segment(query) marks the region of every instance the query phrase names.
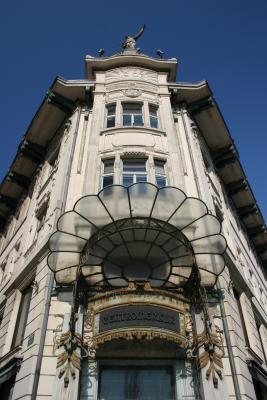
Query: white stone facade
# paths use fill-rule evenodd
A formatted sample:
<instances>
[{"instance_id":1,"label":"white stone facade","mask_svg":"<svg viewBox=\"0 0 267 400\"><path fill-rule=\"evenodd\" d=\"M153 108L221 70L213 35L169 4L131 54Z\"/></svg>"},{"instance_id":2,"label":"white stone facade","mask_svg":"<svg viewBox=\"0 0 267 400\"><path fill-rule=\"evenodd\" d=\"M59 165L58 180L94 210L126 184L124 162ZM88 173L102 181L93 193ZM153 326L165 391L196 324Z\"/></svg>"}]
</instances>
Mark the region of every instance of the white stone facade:
<instances>
[{"instance_id":1,"label":"white stone facade","mask_svg":"<svg viewBox=\"0 0 267 400\"><path fill-rule=\"evenodd\" d=\"M1 187L1 218L5 221L0 247L0 399L100 399L97 373L89 378L86 371L70 380L69 388L64 388L63 379L58 377L57 364L57 352L54 348L54 337L65 331L71 310L72 291L65 289L57 290L52 273L47 265L49 236L56 230L57 220L62 213L72 209L76 201L84 195L97 193L102 189L105 160L114 160L113 184L123 184L123 160L145 160L147 182L157 184L156 162L161 160L167 184L183 190L187 195L201 199L212 213L222 220L223 234L227 240L226 267L220 277L216 288L220 290L210 297L209 309L212 320L223 332L225 355L223 359L223 379L216 388L205 377L205 368L199 372L199 397L205 399L267 399L267 320L266 233L256 230L265 223L260 219L260 212L248 207L256 203L249 187L244 189L242 181L246 181L237 156L230 148L233 144L206 82L195 84L175 83L176 60L156 60L143 55L119 54L109 58L86 58L87 78L81 81L65 81L59 78L53 84L50 94L43 102L26 134L26 141L41 147L19 153L10 169L18 175L9 180L5 178ZM140 110L143 124L124 123L123 116L127 104L136 104ZM199 398L185 384L175 398ZM107 110L111 104L114 108L112 126L107 127ZM24 175L28 182L22 189L18 181ZM81 334L83 324L81 311L79 323ZM39 155L42 148L42 159L37 160L36 151ZM18 203L11 208L11 199ZM151 109L156 115L153 121Z\"/></svg>"}]
</instances>

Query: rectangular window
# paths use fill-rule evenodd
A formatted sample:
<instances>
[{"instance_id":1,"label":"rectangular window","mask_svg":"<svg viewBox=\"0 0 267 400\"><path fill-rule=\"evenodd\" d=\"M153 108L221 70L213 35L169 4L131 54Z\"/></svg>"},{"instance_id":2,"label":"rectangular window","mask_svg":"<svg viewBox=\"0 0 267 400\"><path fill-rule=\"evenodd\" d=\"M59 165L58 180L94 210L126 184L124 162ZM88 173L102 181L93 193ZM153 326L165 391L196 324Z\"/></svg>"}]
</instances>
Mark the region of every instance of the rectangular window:
<instances>
[{"instance_id":1,"label":"rectangular window","mask_svg":"<svg viewBox=\"0 0 267 400\"><path fill-rule=\"evenodd\" d=\"M244 317L242 307L240 301L240 295L236 290L234 287L233 292L236 302L237 306L239 315L242 328L245 342L245 345L249 348L250 348L250 344L248 335L247 331Z\"/></svg>"},{"instance_id":2,"label":"rectangular window","mask_svg":"<svg viewBox=\"0 0 267 400\"><path fill-rule=\"evenodd\" d=\"M167 186L167 182L165 170L165 161L163 160L156 160L154 161L155 165L155 174L156 184L159 188Z\"/></svg>"},{"instance_id":3,"label":"rectangular window","mask_svg":"<svg viewBox=\"0 0 267 400\"><path fill-rule=\"evenodd\" d=\"M123 126L143 126L143 108L141 103L123 103Z\"/></svg>"},{"instance_id":4,"label":"rectangular window","mask_svg":"<svg viewBox=\"0 0 267 400\"><path fill-rule=\"evenodd\" d=\"M22 293L19 310L14 332L11 349L12 347L12 349L16 347L21 345L23 341L29 310L32 292L32 287L28 286Z\"/></svg>"},{"instance_id":5,"label":"rectangular window","mask_svg":"<svg viewBox=\"0 0 267 400\"><path fill-rule=\"evenodd\" d=\"M124 160L122 161L123 165L122 182L123 186L129 186L134 183L141 182L147 182L147 173L146 160L142 160L136 159L131 160L127 159L129 160Z\"/></svg>"},{"instance_id":6,"label":"rectangular window","mask_svg":"<svg viewBox=\"0 0 267 400\"><path fill-rule=\"evenodd\" d=\"M111 104L106 107L106 128L116 127L115 126L116 108L116 106L115 104Z\"/></svg>"},{"instance_id":7,"label":"rectangular window","mask_svg":"<svg viewBox=\"0 0 267 400\"><path fill-rule=\"evenodd\" d=\"M0 266L0 285L5 279L5 272L7 264L7 260L5 260Z\"/></svg>"},{"instance_id":8,"label":"rectangular window","mask_svg":"<svg viewBox=\"0 0 267 400\"><path fill-rule=\"evenodd\" d=\"M102 188L112 185L114 182L114 159L108 159L103 161L103 165L102 184Z\"/></svg>"},{"instance_id":9,"label":"rectangular window","mask_svg":"<svg viewBox=\"0 0 267 400\"><path fill-rule=\"evenodd\" d=\"M42 228L43 228L45 223L48 206L48 204L46 201L40 208L37 213L36 215L37 221L37 225L36 232L37 236L38 234Z\"/></svg>"},{"instance_id":10,"label":"rectangular window","mask_svg":"<svg viewBox=\"0 0 267 400\"><path fill-rule=\"evenodd\" d=\"M174 372L172 368L167 366L133 366L115 367L102 367L100 371L99 400L113 400L117 399L134 400L132 399L146 400L150 399L157 400L173 400L176 398L175 393L175 383Z\"/></svg>"},{"instance_id":11,"label":"rectangular window","mask_svg":"<svg viewBox=\"0 0 267 400\"><path fill-rule=\"evenodd\" d=\"M50 167L50 172L49 170L50 174L56 167L58 162L59 153L60 149L60 146L58 146L58 147L51 155L48 160Z\"/></svg>"},{"instance_id":12,"label":"rectangular window","mask_svg":"<svg viewBox=\"0 0 267 400\"><path fill-rule=\"evenodd\" d=\"M149 105L149 111L150 123L150 127L153 128L158 129L159 125L158 120L158 107L156 105L150 104Z\"/></svg>"}]
</instances>

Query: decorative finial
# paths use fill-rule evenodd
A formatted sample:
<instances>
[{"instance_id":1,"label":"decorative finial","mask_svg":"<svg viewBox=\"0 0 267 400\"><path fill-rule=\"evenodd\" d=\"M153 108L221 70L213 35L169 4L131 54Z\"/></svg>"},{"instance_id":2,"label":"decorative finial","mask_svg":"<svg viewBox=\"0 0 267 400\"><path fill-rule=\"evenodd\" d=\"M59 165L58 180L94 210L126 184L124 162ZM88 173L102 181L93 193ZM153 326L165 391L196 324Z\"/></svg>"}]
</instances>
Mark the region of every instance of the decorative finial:
<instances>
[{"instance_id":1,"label":"decorative finial","mask_svg":"<svg viewBox=\"0 0 267 400\"><path fill-rule=\"evenodd\" d=\"M159 56L162 60L164 52L162 50L158 49L156 52L158 56Z\"/></svg>"},{"instance_id":2,"label":"decorative finial","mask_svg":"<svg viewBox=\"0 0 267 400\"><path fill-rule=\"evenodd\" d=\"M129 35L125 36L125 38L121 45L121 48L124 49L124 52L136 53L136 52L140 51L140 49L136 49L136 42L138 38L142 35L145 29L146 25L144 24L142 28L138 31L138 33L133 36Z\"/></svg>"},{"instance_id":3,"label":"decorative finial","mask_svg":"<svg viewBox=\"0 0 267 400\"><path fill-rule=\"evenodd\" d=\"M99 57L102 57L105 51L105 49L101 48L98 50L98 53Z\"/></svg>"}]
</instances>

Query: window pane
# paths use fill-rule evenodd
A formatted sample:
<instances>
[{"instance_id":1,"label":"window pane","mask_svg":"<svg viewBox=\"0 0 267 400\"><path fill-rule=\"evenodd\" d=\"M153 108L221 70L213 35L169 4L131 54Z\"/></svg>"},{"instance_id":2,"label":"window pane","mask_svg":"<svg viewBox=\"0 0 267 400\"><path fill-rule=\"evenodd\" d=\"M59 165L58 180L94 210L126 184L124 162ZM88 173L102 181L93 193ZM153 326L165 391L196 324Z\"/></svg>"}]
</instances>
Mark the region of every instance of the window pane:
<instances>
[{"instance_id":1,"label":"window pane","mask_svg":"<svg viewBox=\"0 0 267 400\"><path fill-rule=\"evenodd\" d=\"M136 175L136 182L147 182L147 176L145 175Z\"/></svg>"},{"instance_id":2,"label":"window pane","mask_svg":"<svg viewBox=\"0 0 267 400\"><path fill-rule=\"evenodd\" d=\"M146 160L124 160L123 163L123 171L126 172L146 172Z\"/></svg>"},{"instance_id":3,"label":"window pane","mask_svg":"<svg viewBox=\"0 0 267 400\"><path fill-rule=\"evenodd\" d=\"M123 116L123 126L131 126L132 122L131 124L131 115L126 114L124 115Z\"/></svg>"},{"instance_id":4,"label":"window pane","mask_svg":"<svg viewBox=\"0 0 267 400\"><path fill-rule=\"evenodd\" d=\"M103 179L103 188L105 187L113 184L113 175L106 175L108 176L104 176Z\"/></svg>"},{"instance_id":5,"label":"window pane","mask_svg":"<svg viewBox=\"0 0 267 400\"><path fill-rule=\"evenodd\" d=\"M129 185L133 184L133 176L131 175L123 175L122 184L125 186L131 186Z\"/></svg>"},{"instance_id":6,"label":"window pane","mask_svg":"<svg viewBox=\"0 0 267 400\"><path fill-rule=\"evenodd\" d=\"M154 105L150 104L149 105L149 111L150 115L157 116L158 107Z\"/></svg>"},{"instance_id":7,"label":"window pane","mask_svg":"<svg viewBox=\"0 0 267 400\"><path fill-rule=\"evenodd\" d=\"M162 176L156 176L156 184L159 188L161 187L165 187L167 182L166 181L166 177Z\"/></svg>"},{"instance_id":8,"label":"window pane","mask_svg":"<svg viewBox=\"0 0 267 400\"><path fill-rule=\"evenodd\" d=\"M150 126L153 128L157 129L158 127L158 118L156 117L150 116Z\"/></svg>"},{"instance_id":9,"label":"window pane","mask_svg":"<svg viewBox=\"0 0 267 400\"><path fill-rule=\"evenodd\" d=\"M165 165L165 161L160 160L156 160L154 161L155 165L155 170L156 174L160 174L164 175L165 174L165 170L164 165Z\"/></svg>"},{"instance_id":10,"label":"window pane","mask_svg":"<svg viewBox=\"0 0 267 400\"><path fill-rule=\"evenodd\" d=\"M175 399L174 388L174 381L173 372L171 367L140 367L110 368L106 367L101 370L99 400L120 400L118 399L126 400L173 400Z\"/></svg>"},{"instance_id":11,"label":"window pane","mask_svg":"<svg viewBox=\"0 0 267 400\"><path fill-rule=\"evenodd\" d=\"M115 115L115 104L113 105L111 105L107 107L107 114L108 116L113 115Z\"/></svg>"},{"instance_id":12,"label":"window pane","mask_svg":"<svg viewBox=\"0 0 267 400\"><path fill-rule=\"evenodd\" d=\"M31 299L32 291L32 289L30 285L22 294L16 325L13 338L12 345L11 347L14 348L22 344L24 336L28 314Z\"/></svg>"},{"instance_id":13,"label":"window pane","mask_svg":"<svg viewBox=\"0 0 267 400\"><path fill-rule=\"evenodd\" d=\"M104 174L113 173L114 171L114 159L109 159L111 160L105 160L103 161L104 165Z\"/></svg>"},{"instance_id":14,"label":"window pane","mask_svg":"<svg viewBox=\"0 0 267 400\"><path fill-rule=\"evenodd\" d=\"M142 114L142 104L140 103L123 103L123 113L127 113L136 114L134 113Z\"/></svg>"},{"instance_id":15,"label":"window pane","mask_svg":"<svg viewBox=\"0 0 267 400\"><path fill-rule=\"evenodd\" d=\"M108 116L107 119L107 128L114 127L115 125L115 116Z\"/></svg>"},{"instance_id":16,"label":"window pane","mask_svg":"<svg viewBox=\"0 0 267 400\"><path fill-rule=\"evenodd\" d=\"M143 126L143 119L142 115L134 115L134 126Z\"/></svg>"}]
</instances>

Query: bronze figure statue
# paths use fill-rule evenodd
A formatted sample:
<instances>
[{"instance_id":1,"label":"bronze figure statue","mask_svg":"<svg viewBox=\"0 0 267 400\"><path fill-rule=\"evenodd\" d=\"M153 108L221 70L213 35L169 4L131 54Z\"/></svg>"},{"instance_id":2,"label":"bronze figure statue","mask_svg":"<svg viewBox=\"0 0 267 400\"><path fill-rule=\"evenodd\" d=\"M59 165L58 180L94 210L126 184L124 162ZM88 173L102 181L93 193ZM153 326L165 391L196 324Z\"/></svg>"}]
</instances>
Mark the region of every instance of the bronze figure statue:
<instances>
[{"instance_id":1,"label":"bronze figure statue","mask_svg":"<svg viewBox=\"0 0 267 400\"><path fill-rule=\"evenodd\" d=\"M125 38L121 45L121 48L124 49L129 49L133 50L136 49L136 42L138 38L142 35L145 29L146 25L144 24L140 30L139 30L137 34L133 36L129 35L125 36Z\"/></svg>"}]
</instances>

